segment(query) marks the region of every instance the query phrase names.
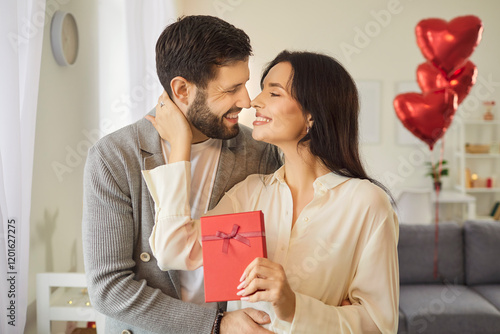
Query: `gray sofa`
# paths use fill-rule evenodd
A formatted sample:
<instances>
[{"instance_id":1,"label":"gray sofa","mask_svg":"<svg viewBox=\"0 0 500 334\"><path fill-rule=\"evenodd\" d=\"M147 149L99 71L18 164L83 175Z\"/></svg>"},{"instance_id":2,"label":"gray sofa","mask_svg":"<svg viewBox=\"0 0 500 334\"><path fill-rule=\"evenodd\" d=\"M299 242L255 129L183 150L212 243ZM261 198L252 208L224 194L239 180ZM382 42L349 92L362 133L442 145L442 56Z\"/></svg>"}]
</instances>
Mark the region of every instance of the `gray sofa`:
<instances>
[{"instance_id":1,"label":"gray sofa","mask_svg":"<svg viewBox=\"0 0 500 334\"><path fill-rule=\"evenodd\" d=\"M398 333L406 334L429 333L443 334L474 333L500 333L500 222L474 221L466 221L462 227L455 223L449 222L439 224L438 264L439 274L436 280L433 275L435 230L434 225L410 225L400 224L400 234L398 247L400 271L400 320Z\"/></svg>"}]
</instances>

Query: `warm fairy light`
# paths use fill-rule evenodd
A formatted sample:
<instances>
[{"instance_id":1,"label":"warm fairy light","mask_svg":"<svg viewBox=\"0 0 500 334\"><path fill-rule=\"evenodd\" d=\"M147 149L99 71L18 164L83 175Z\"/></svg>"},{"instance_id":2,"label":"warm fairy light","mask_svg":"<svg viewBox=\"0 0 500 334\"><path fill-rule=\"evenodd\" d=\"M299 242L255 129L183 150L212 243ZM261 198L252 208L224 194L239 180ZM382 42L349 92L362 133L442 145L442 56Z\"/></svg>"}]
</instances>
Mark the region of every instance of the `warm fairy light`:
<instances>
[{"instance_id":1,"label":"warm fairy light","mask_svg":"<svg viewBox=\"0 0 500 334\"><path fill-rule=\"evenodd\" d=\"M474 173L473 175L472 173L471 179L475 181L476 180L478 179L478 175Z\"/></svg>"},{"instance_id":2,"label":"warm fairy light","mask_svg":"<svg viewBox=\"0 0 500 334\"><path fill-rule=\"evenodd\" d=\"M70 304L73 304L73 302L74 301L70 300L69 299L68 304L72 305Z\"/></svg>"}]
</instances>

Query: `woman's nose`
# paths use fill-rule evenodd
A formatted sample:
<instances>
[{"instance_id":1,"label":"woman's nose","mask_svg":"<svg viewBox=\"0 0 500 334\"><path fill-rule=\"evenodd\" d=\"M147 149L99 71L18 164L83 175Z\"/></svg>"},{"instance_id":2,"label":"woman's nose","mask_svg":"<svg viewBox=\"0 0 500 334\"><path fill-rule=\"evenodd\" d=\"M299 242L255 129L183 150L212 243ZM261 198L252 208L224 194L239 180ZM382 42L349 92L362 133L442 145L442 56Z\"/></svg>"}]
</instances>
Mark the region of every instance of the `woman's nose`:
<instances>
[{"instance_id":1,"label":"woman's nose","mask_svg":"<svg viewBox=\"0 0 500 334\"><path fill-rule=\"evenodd\" d=\"M252 100L250 104L251 104L251 107L256 108L262 108L263 106L263 104L261 100L261 93Z\"/></svg>"}]
</instances>

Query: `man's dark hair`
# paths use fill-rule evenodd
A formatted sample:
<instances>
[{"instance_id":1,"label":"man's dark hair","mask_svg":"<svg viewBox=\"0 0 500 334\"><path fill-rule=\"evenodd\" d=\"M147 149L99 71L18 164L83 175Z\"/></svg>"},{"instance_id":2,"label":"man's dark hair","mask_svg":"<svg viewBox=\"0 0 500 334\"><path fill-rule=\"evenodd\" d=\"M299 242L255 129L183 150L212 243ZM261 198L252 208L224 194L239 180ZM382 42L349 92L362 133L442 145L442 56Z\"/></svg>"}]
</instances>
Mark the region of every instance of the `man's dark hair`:
<instances>
[{"instance_id":1,"label":"man's dark hair","mask_svg":"<svg viewBox=\"0 0 500 334\"><path fill-rule=\"evenodd\" d=\"M176 76L180 76L202 89L206 88L209 81L215 79L217 72L217 67L228 65L236 61L245 61L252 53L249 37L243 30L239 29L223 20L213 16L186 16L180 18L174 23L166 27L158 39L156 46L156 66L159 79L164 88L171 97L170 81Z\"/></svg>"}]
</instances>

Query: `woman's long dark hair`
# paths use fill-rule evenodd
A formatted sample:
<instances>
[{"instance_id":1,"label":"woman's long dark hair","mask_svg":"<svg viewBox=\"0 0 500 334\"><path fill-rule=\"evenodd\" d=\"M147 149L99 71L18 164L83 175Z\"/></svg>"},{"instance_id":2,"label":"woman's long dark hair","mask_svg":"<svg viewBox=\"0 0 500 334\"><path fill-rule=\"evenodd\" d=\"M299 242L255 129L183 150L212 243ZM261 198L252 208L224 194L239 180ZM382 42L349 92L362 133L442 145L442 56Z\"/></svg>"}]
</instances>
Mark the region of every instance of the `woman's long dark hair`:
<instances>
[{"instance_id":1,"label":"woman's long dark hair","mask_svg":"<svg viewBox=\"0 0 500 334\"><path fill-rule=\"evenodd\" d=\"M308 133L299 141L299 145L308 144L311 153L320 159L325 166L332 172L342 176L368 180L384 189L394 202L387 188L377 181L369 177L364 169L359 155L358 140L359 131L358 126L359 107L358 92L354 81L342 65L333 58L322 54L307 52L292 52L284 50L264 69L261 81L261 88L265 78L271 69L280 62L289 62L292 66L291 83L291 93L294 98L301 106L305 117L310 114L314 122Z\"/></svg>"}]
</instances>

